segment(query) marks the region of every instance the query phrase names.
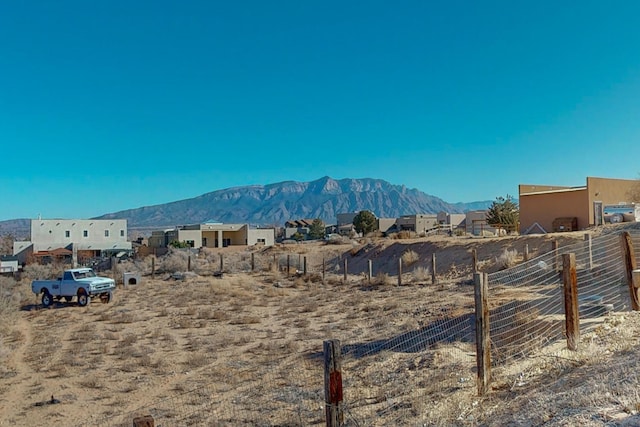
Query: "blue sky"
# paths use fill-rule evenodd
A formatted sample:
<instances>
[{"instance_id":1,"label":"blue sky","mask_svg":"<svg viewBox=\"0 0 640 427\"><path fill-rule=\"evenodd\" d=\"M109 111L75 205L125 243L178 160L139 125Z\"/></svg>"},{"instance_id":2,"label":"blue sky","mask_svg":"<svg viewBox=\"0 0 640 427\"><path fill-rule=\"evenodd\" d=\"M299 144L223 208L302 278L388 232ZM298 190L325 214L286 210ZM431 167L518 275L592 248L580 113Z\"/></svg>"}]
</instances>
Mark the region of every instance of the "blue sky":
<instances>
[{"instance_id":1,"label":"blue sky","mask_svg":"<svg viewBox=\"0 0 640 427\"><path fill-rule=\"evenodd\" d=\"M285 180L310 181L326 175L336 178L377 178L419 189L449 202L487 200L506 194L517 195L518 184L584 185L586 176L637 179L640 171L640 32L637 27L640 1L535 2L417 1L211 1L27 0L0 3L0 220L19 218L86 218L120 210L180 200L227 187L280 182Z\"/></svg>"}]
</instances>

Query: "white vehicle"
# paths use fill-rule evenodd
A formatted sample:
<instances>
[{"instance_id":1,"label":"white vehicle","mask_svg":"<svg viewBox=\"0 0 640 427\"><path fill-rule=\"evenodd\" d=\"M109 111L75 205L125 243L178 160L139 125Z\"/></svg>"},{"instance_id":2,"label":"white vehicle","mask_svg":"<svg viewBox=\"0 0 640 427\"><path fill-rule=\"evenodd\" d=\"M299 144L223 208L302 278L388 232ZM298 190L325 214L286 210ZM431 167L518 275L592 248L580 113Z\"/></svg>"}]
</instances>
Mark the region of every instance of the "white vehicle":
<instances>
[{"instance_id":1,"label":"white vehicle","mask_svg":"<svg viewBox=\"0 0 640 427\"><path fill-rule=\"evenodd\" d=\"M608 205L604 206L603 213L605 222L612 223L631 222L640 220L640 204L626 204L623 203L615 205Z\"/></svg>"},{"instance_id":2,"label":"white vehicle","mask_svg":"<svg viewBox=\"0 0 640 427\"><path fill-rule=\"evenodd\" d=\"M112 296L112 292L115 288L115 281L110 278L97 276L91 268L78 268L64 271L63 276L55 280L36 280L32 282L32 290L36 295L41 294L41 300L44 307L48 307L52 305L54 300L59 300L63 298L68 302L72 301L73 297L76 297L79 306L85 306L90 303L91 297L98 296L103 303L110 303Z\"/></svg>"}]
</instances>

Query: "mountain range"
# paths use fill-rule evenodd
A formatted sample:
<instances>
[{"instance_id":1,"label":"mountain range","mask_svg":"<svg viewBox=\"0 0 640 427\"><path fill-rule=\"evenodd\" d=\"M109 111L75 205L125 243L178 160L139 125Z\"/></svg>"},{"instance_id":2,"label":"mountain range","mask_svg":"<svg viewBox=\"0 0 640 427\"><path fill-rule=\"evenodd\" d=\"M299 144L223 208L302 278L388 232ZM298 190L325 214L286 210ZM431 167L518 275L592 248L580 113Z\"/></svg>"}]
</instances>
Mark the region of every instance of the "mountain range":
<instances>
[{"instance_id":1,"label":"mountain range","mask_svg":"<svg viewBox=\"0 0 640 427\"><path fill-rule=\"evenodd\" d=\"M324 177L314 181L306 182L288 181L265 185L252 185L218 190L192 198L162 204L131 209L106 214L93 219L127 219L129 228L141 228L162 227L206 222L239 223L266 226L281 226L289 219L320 218L327 223L335 223L337 213L369 210L379 217L397 217L410 214L446 212L453 213L462 213L469 210L486 209L493 201L482 201L466 203L450 203L415 189L410 189L403 185L395 185L380 179L335 179ZM24 226L25 220L0 221L0 232L6 233L12 224Z\"/></svg>"}]
</instances>

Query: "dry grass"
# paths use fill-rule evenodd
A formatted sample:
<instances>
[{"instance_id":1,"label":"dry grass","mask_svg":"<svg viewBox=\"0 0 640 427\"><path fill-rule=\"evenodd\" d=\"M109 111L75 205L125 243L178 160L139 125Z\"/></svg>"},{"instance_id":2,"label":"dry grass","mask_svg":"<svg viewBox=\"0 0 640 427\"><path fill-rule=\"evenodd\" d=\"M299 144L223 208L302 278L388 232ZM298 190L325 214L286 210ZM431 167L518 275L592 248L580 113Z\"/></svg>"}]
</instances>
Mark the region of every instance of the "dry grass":
<instances>
[{"instance_id":1,"label":"dry grass","mask_svg":"<svg viewBox=\"0 0 640 427\"><path fill-rule=\"evenodd\" d=\"M346 353L343 364L347 417L353 425L453 425L468 426L528 425L563 425L596 425L593 420L633 414L638 409L640 381L635 374L635 360L639 354L640 318L634 315L612 317L592 333L583 335L583 347L575 354L550 346L540 348L535 357L520 359L510 354L509 363L495 368L490 397L477 398L474 369L476 356L470 340L438 341L426 346L429 337L450 336L467 323L473 310L473 288L458 285L460 275L468 274L470 262L456 258L452 268L438 268L440 287L424 286L430 278L430 269L416 266L410 274L419 285L397 287L396 277L380 272L370 287L356 271L358 259L350 260L350 274L345 281L328 266L324 283L318 271L323 256L313 258L313 247L306 252L313 275L289 278L280 272L226 273L222 279L201 274L219 267L219 252L202 253L191 262L198 276L181 281L145 278L141 285L117 289L115 305L93 304L84 309L75 306L20 312L18 298L6 302L12 320L0 335L0 391L4 394L0 409L10 425L49 425L60 407L44 407L32 410L31 402L64 395L65 426L87 423L82 408L92 407L93 425L130 425L133 415L153 407L157 414L172 414L158 424L233 425L244 419L246 425L323 425L323 398L322 341L339 338ZM514 333L530 333L532 323L541 324L539 313L521 312L513 320ZM225 264L231 269L235 259L246 268L249 252L225 253ZM400 246L388 264L395 266L411 242L394 242ZM380 248L373 245L357 251L364 261ZM477 253L495 261L504 249ZM429 258L415 245L410 248L423 259ZM18 290L21 285L0 282L0 286ZM147 263L125 266L146 271ZM338 251L341 256L352 248L347 244ZM447 254L438 252L438 260L447 260ZM185 415L209 417L197 421ZM467 245L456 253L469 253ZM329 251L340 246L320 246Z\"/></svg>"}]
</instances>

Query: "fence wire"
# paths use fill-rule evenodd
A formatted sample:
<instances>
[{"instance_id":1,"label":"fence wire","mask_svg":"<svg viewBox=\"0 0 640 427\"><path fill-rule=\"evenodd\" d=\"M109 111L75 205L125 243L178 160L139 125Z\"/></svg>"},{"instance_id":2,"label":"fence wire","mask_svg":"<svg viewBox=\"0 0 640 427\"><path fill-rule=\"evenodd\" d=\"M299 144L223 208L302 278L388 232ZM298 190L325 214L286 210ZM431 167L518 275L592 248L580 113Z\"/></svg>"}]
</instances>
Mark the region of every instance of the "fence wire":
<instances>
[{"instance_id":1,"label":"fence wire","mask_svg":"<svg viewBox=\"0 0 640 427\"><path fill-rule=\"evenodd\" d=\"M625 269L625 257L620 235L612 234L557 249L515 267L489 275L490 329L492 352L492 365L504 364L528 355L544 346L565 338L565 326L562 266L562 255L571 253L575 254L577 275L580 324L581 331L585 331L601 323L602 317L613 311L629 311L631 306Z\"/></svg>"},{"instance_id":2,"label":"fence wire","mask_svg":"<svg viewBox=\"0 0 640 427\"><path fill-rule=\"evenodd\" d=\"M324 405L323 361L321 354L317 353L315 357L310 357L310 351L292 355L286 354L281 357L287 360L283 362L276 357L269 361L255 364L230 360L218 371L223 373L218 377L200 381L187 390L182 386L166 391L161 398L152 400L136 409L124 412L119 410L91 425L107 426L130 427L136 417L151 415L155 421L155 425L164 427L173 426L272 426L276 425L297 426L324 425Z\"/></svg>"},{"instance_id":3,"label":"fence wire","mask_svg":"<svg viewBox=\"0 0 640 427\"><path fill-rule=\"evenodd\" d=\"M407 310L388 310L384 318L372 319L367 331L367 336L381 336L376 340L360 340L357 328L341 338L345 426L379 426L448 425L457 415L463 417L467 409L460 405L473 399L451 399L453 393L476 396L475 312L473 306L473 287L468 284L456 284L456 298L446 307L435 307L428 301L416 301L416 312L421 320L418 329L401 328L395 336L388 336L388 323L395 323ZM565 326L562 271L563 254L575 253L581 331L587 331L601 323L609 312L630 310L631 304L626 276L625 255L619 234L610 234L554 250L514 267L489 275L490 325L492 364L498 366L512 363L565 338ZM171 390L168 396L124 414L116 414L96 425L129 425L137 415L151 414L159 426L309 426L325 424L323 356L318 348L282 356L286 361L258 357L254 363L226 361L221 375L187 390ZM250 254L241 254L241 263L227 264L240 271L286 269L295 272L304 270L304 257L297 255L277 254L251 258ZM340 269L340 264L324 265L324 259L310 256L306 260L306 269L309 274ZM640 258L640 230L630 230L636 258Z\"/></svg>"}]
</instances>

